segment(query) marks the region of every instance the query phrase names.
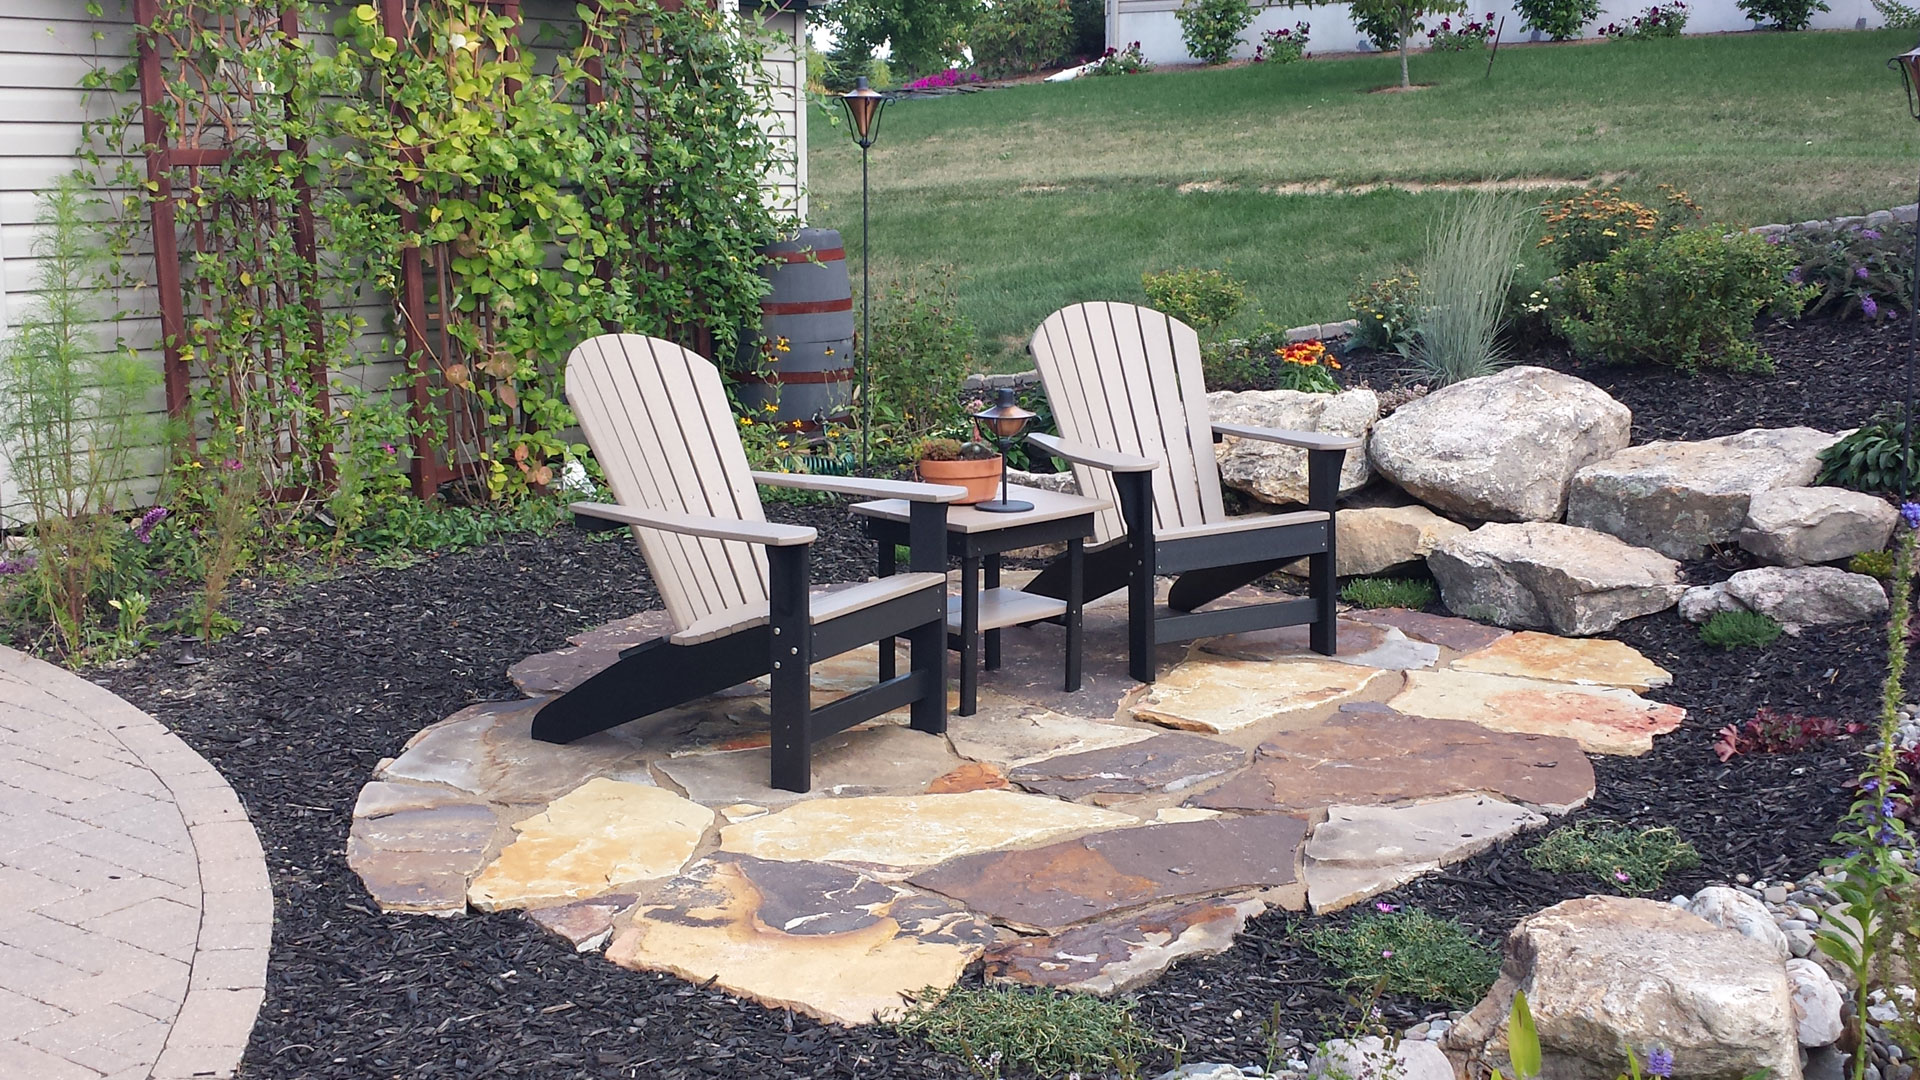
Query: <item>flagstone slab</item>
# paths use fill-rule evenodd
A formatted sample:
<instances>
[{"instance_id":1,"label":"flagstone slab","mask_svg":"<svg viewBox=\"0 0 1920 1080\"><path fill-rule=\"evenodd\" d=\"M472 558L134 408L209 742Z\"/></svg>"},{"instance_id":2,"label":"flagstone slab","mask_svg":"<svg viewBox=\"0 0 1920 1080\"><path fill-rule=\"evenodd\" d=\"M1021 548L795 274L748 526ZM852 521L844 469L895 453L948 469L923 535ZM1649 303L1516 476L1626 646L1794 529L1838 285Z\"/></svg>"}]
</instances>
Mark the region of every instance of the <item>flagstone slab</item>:
<instances>
[{"instance_id":1,"label":"flagstone slab","mask_svg":"<svg viewBox=\"0 0 1920 1080\"><path fill-rule=\"evenodd\" d=\"M474 880L467 893L470 904L483 911L536 906L606 894L626 884L669 877L679 872L698 848L715 816L712 810L662 789L596 778L551 803L545 810L517 824L518 837Z\"/></svg>"},{"instance_id":2,"label":"flagstone slab","mask_svg":"<svg viewBox=\"0 0 1920 1080\"><path fill-rule=\"evenodd\" d=\"M656 762L657 769L695 801L715 808L745 802L771 807L818 797L920 792L933 780L962 763L943 737L892 724L846 730L817 743L813 751L811 792L799 793L771 787L771 749L766 747L664 758Z\"/></svg>"},{"instance_id":3,"label":"flagstone slab","mask_svg":"<svg viewBox=\"0 0 1920 1080\"><path fill-rule=\"evenodd\" d=\"M1433 667L1438 657L1439 647L1430 643L1413 640L1396 627L1372 625L1342 619L1336 631L1337 656L1324 658L1310 648L1310 626L1300 625L1268 629L1199 640L1195 645L1204 652L1233 659L1254 660L1320 659L1389 670L1404 670Z\"/></svg>"},{"instance_id":4,"label":"flagstone slab","mask_svg":"<svg viewBox=\"0 0 1920 1080\"><path fill-rule=\"evenodd\" d=\"M531 737L532 718L544 700L479 703L413 736L397 759L376 771L376 779L444 784L500 804L545 804L598 776L633 784L649 785L653 783L640 756L640 740L619 729L599 733L565 745L539 742Z\"/></svg>"},{"instance_id":5,"label":"flagstone slab","mask_svg":"<svg viewBox=\"0 0 1920 1080\"><path fill-rule=\"evenodd\" d=\"M638 899L636 893L615 893L550 907L530 909L526 914L531 921L569 942L577 952L592 952L607 943L613 931L613 919L622 912L634 906Z\"/></svg>"},{"instance_id":6,"label":"flagstone slab","mask_svg":"<svg viewBox=\"0 0 1920 1080\"><path fill-rule=\"evenodd\" d=\"M1328 820L1317 827L1306 847L1305 878L1309 901L1315 914L1338 910L1480 852L1523 829L1545 824L1547 819L1535 811L1487 796L1463 796L1406 806L1340 806L1329 809Z\"/></svg>"},{"instance_id":7,"label":"flagstone slab","mask_svg":"<svg viewBox=\"0 0 1920 1080\"><path fill-rule=\"evenodd\" d=\"M421 810L450 805L474 803L473 797L468 793L437 785L374 780L364 785L357 796L352 815L355 819L377 817L408 810Z\"/></svg>"},{"instance_id":8,"label":"flagstone slab","mask_svg":"<svg viewBox=\"0 0 1920 1080\"><path fill-rule=\"evenodd\" d=\"M950 716L947 734L955 750L963 757L1009 769L1039 761L1053 756L1127 744L1149 738L1156 733L1154 729L1059 713L1012 701L991 702L983 694L982 707L974 716Z\"/></svg>"},{"instance_id":9,"label":"flagstone slab","mask_svg":"<svg viewBox=\"0 0 1920 1080\"><path fill-rule=\"evenodd\" d=\"M1054 935L1016 939L991 946L983 957L985 978L992 983L1015 983L1106 996L1131 991L1153 980L1182 957L1215 955L1228 950L1248 919L1261 913L1267 905L1258 899L1218 899L1147 910L1066 930Z\"/></svg>"},{"instance_id":10,"label":"flagstone slab","mask_svg":"<svg viewBox=\"0 0 1920 1080\"><path fill-rule=\"evenodd\" d=\"M1511 631L1470 620L1401 608L1357 609L1346 616L1360 622L1398 628L1415 640L1426 642L1461 653L1476 651L1508 635Z\"/></svg>"},{"instance_id":11,"label":"flagstone slab","mask_svg":"<svg viewBox=\"0 0 1920 1080\"><path fill-rule=\"evenodd\" d=\"M352 822L347 845L347 862L382 911L450 916L465 913L468 884L485 863L502 827L491 807L468 801L402 808L390 813L361 815Z\"/></svg>"},{"instance_id":12,"label":"flagstone slab","mask_svg":"<svg viewBox=\"0 0 1920 1080\"><path fill-rule=\"evenodd\" d=\"M1623 687L1638 692L1671 684L1672 675L1632 647L1617 641L1595 638L1569 638L1533 631L1521 631L1512 634L1471 655L1453 661L1452 670L1524 677L1560 682Z\"/></svg>"},{"instance_id":13,"label":"flagstone slab","mask_svg":"<svg viewBox=\"0 0 1920 1080\"><path fill-rule=\"evenodd\" d=\"M1070 833L1119 828L1138 823L1131 815L1008 790L984 790L963 793L904 796L865 796L800 802L762 817L725 826L721 831L721 850L768 860L840 862L879 867L917 868L976 853L1045 842Z\"/></svg>"},{"instance_id":14,"label":"flagstone slab","mask_svg":"<svg viewBox=\"0 0 1920 1080\"><path fill-rule=\"evenodd\" d=\"M1000 768L992 764L969 761L931 781L926 788L928 794L955 793L979 790L1004 789L1011 787L1011 781Z\"/></svg>"},{"instance_id":15,"label":"flagstone slab","mask_svg":"<svg viewBox=\"0 0 1920 1080\"><path fill-rule=\"evenodd\" d=\"M1686 716L1684 708L1650 701L1629 690L1471 672L1449 670L1407 673L1407 688L1386 703L1392 708L1411 715L1468 721L1492 730L1573 737L1587 752L1636 757L1651 750L1653 737L1677 729Z\"/></svg>"},{"instance_id":16,"label":"flagstone slab","mask_svg":"<svg viewBox=\"0 0 1920 1080\"><path fill-rule=\"evenodd\" d=\"M1188 800L1188 806L1236 811L1302 813L1343 804L1386 804L1473 792L1487 792L1560 814L1584 804L1596 790L1594 768L1573 738L1493 731L1466 721L1409 716L1380 706L1356 704L1319 726L1278 733L1259 746L1253 764L1224 783Z\"/></svg>"},{"instance_id":17,"label":"flagstone slab","mask_svg":"<svg viewBox=\"0 0 1920 1080\"><path fill-rule=\"evenodd\" d=\"M626 968L669 972L701 985L710 983L773 1008L790 1008L819 1019L850 1026L892 1017L920 990L950 987L995 936L991 925L943 900L819 863L769 861L736 855L714 855L665 884L655 898L635 909L630 926L616 933L606 956Z\"/></svg>"},{"instance_id":18,"label":"flagstone slab","mask_svg":"<svg viewBox=\"0 0 1920 1080\"><path fill-rule=\"evenodd\" d=\"M1196 653L1193 658L1161 676L1156 683L1140 688L1129 704L1133 717L1176 729L1221 734L1287 714L1300 713L1352 698L1384 672L1323 659L1295 659L1268 662L1212 659Z\"/></svg>"},{"instance_id":19,"label":"flagstone slab","mask_svg":"<svg viewBox=\"0 0 1920 1080\"><path fill-rule=\"evenodd\" d=\"M572 689L617 661L623 646L585 647L571 645L526 657L510 665L507 672L508 678L520 692L530 697L552 696Z\"/></svg>"},{"instance_id":20,"label":"flagstone slab","mask_svg":"<svg viewBox=\"0 0 1920 1080\"><path fill-rule=\"evenodd\" d=\"M1123 797L1182 791L1239 767L1247 761L1247 751L1229 743L1188 734L1166 733L1136 743L1050 758L1045 761L1015 768L1008 778L1031 792L1075 800L1089 798L1102 806Z\"/></svg>"},{"instance_id":21,"label":"flagstone slab","mask_svg":"<svg viewBox=\"0 0 1920 1080\"><path fill-rule=\"evenodd\" d=\"M602 624L568 638L569 643L577 647L593 649L625 649L652 639L673 633L676 627L669 613L663 609L654 609Z\"/></svg>"},{"instance_id":22,"label":"flagstone slab","mask_svg":"<svg viewBox=\"0 0 1920 1080\"><path fill-rule=\"evenodd\" d=\"M909 877L909 883L952 898L970 909L1024 931L1050 933L1120 911L1191 897L1285 886L1295 882L1298 854L1308 828L1301 818L1276 814L1141 826L1090 835L1029 850L984 853L957 858Z\"/></svg>"}]
</instances>

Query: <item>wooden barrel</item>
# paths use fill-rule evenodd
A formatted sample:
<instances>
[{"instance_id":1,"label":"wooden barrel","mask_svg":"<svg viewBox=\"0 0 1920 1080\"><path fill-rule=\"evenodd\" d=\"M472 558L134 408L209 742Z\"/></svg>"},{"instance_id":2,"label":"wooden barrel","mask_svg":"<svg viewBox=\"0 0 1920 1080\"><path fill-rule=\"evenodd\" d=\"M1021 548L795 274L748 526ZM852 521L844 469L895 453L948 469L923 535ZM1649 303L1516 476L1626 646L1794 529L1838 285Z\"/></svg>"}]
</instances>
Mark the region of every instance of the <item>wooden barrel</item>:
<instances>
[{"instance_id":1,"label":"wooden barrel","mask_svg":"<svg viewBox=\"0 0 1920 1080\"><path fill-rule=\"evenodd\" d=\"M823 421L847 421L852 399L854 316L851 290L840 233L829 229L803 229L794 237L765 249L772 261L760 270L771 286L761 302L762 325L743 335L735 364L742 403L754 409L777 399L777 421L815 431ZM785 339L787 350L775 352L773 370L762 374L765 345Z\"/></svg>"}]
</instances>

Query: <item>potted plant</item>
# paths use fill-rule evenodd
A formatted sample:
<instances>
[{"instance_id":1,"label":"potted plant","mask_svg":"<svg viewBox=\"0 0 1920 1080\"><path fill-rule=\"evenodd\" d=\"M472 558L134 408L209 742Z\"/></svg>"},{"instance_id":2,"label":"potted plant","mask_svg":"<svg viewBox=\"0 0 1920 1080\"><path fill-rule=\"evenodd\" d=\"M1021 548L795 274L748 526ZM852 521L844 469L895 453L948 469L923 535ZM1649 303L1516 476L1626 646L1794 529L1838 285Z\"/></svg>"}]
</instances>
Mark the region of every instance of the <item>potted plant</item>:
<instances>
[{"instance_id":1,"label":"potted plant","mask_svg":"<svg viewBox=\"0 0 1920 1080\"><path fill-rule=\"evenodd\" d=\"M989 445L976 439L965 442L951 438L929 438L922 442L919 449L917 468L918 476L923 482L958 486L967 489L967 496L957 501L963 504L971 504L994 498L1002 471L1002 457Z\"/></svg>"}]
</instances>

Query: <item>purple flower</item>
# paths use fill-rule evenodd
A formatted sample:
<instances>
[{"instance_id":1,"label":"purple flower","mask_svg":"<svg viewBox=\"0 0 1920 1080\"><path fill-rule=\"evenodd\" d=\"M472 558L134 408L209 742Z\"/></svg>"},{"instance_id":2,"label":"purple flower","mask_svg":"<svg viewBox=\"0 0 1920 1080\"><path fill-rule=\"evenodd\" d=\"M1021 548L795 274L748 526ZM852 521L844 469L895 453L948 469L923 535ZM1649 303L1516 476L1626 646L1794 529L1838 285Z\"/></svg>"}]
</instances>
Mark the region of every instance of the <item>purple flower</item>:
<instances>
[{"instance_id":1,"label":"purple flower","mask_svg":"<svg viewBox=\"0 0 1920 1080\"><path fill-rule=\"evenodd\" d=\"M1905 524L1911 529L1920 529L1920 503L1906 502L1900 506L1900 515Z\"/></svg>"},{"instance_id":2,"label":"purple flower","mask_svg":"<svg viewBox=\"0 0 1920 1080\"><path fill-rule=\"evenodd\" d=\"M1674 1058L1672 1052L1663 1048L1656 1048L1649 1053L1647 1070L1650 1076L1666 1078L1671 1077L1674 1066Z\"/></svg>"},{"instance_id":3,"label":"purple flower","mask_svg":"<svg viewBox=\"0 0 1920 1080\"><path fill-rule=\"evenodd\" d=\"M1877 303L1871 295L1861 297L1860 304L1862 316L1870 320L1877 318L1879 308Z\"/></svg>"},{"instance_id":4,"label":"purple flower","mask_svg":"<svg viewBox=\"0 0 1920 1080\"><path fill-rule=\"evenodd\" d=\"M150 544L152 529L168 516L170 512L165 506L156 506L149 509L133 526L132 531L136 539L143 544Z\"/></svg>"},{"instance_id":5,"label":"purple flower","mask_svg":"<svg viewBox=\"0 0 1920 1080\"><path fill-rule=\"evenodd\" d=\"M1863 229L1860 233L1861 238L1878 240L1882 238L1882 234L1879 230L1873 229Z\"/></svg>"},{"instance_id":6,"label":"purple flower","mask_svg":"<svg viewBox=\"0 0 1920 1080\"><path fill-rule=\"evenodd\" d=\"M1794 284L1802 284L1804 275L1801 268L1795 266L1787 275L1787 280Z\"/></svg>"},{"instance_id":7,"label":"purple flower","mask_svg":"<svg viewBox=\"0 0 1920 1080\"><path fill-rule=\"evenodd\" d=\"M397 447L391 443L382 443L381 447L384 452L390 455L397 453Z\"/></svg>"},{"instance_id":8,"label":"purple flower","mask_svg":"<svg viewBox=\"0 0 1920 1080\"><path fill-rule=\"evenodd\" d=\"M1767 243L1776 246L1782 243L1782 237L1776 234L1767 236Z\"/></svg>"},{"instance_id":9,"label":"purple flower","mask_svg":"<svg viewBox=\"0 0 1920 1080\"><path fill-rule=\"evenodd\" d=\"M1854 273L1855 279L1864 280L1869 276L1869 270L1867 266L1862 265L1855 268Z\"/></svg>"},{"instance_id":10,"label":"purple flower","mask_svg":"<svg viewBox=\"0 0 1920 1080\"><path fill-rule=\"evenodd\" d=\"M31 570L36 564L35 557L30 553L24 553L16 559L0 559L0 576L22 574Z\"/></svg>"}]
</instances>

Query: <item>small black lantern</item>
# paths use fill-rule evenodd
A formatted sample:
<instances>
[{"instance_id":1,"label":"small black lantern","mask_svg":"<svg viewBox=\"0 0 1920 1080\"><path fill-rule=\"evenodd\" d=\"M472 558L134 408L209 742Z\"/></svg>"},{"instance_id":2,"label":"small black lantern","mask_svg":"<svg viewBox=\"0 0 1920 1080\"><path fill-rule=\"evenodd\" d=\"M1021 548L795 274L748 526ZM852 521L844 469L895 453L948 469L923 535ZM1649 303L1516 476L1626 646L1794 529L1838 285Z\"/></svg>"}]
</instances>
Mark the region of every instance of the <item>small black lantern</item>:
<instances>
[{"instance_id":1,"label":"small black lantern","mask_svg":"<svg viewBox=\"0 0 1920 1080\"><path fill-rule=\"evenodd\" d=\"M996 439L1000 447L1002 459L1002 494L1000 499L980 502L974 507L982 511L998 513L1012 513L1032 510L1035 504L1022 500L1012 500L1008 498L1007 456L1012 440L1020 435L1035 414L1017 404L1013 387L997 389L995 405L972 414Z\"/></svg>"}]
</instances>

